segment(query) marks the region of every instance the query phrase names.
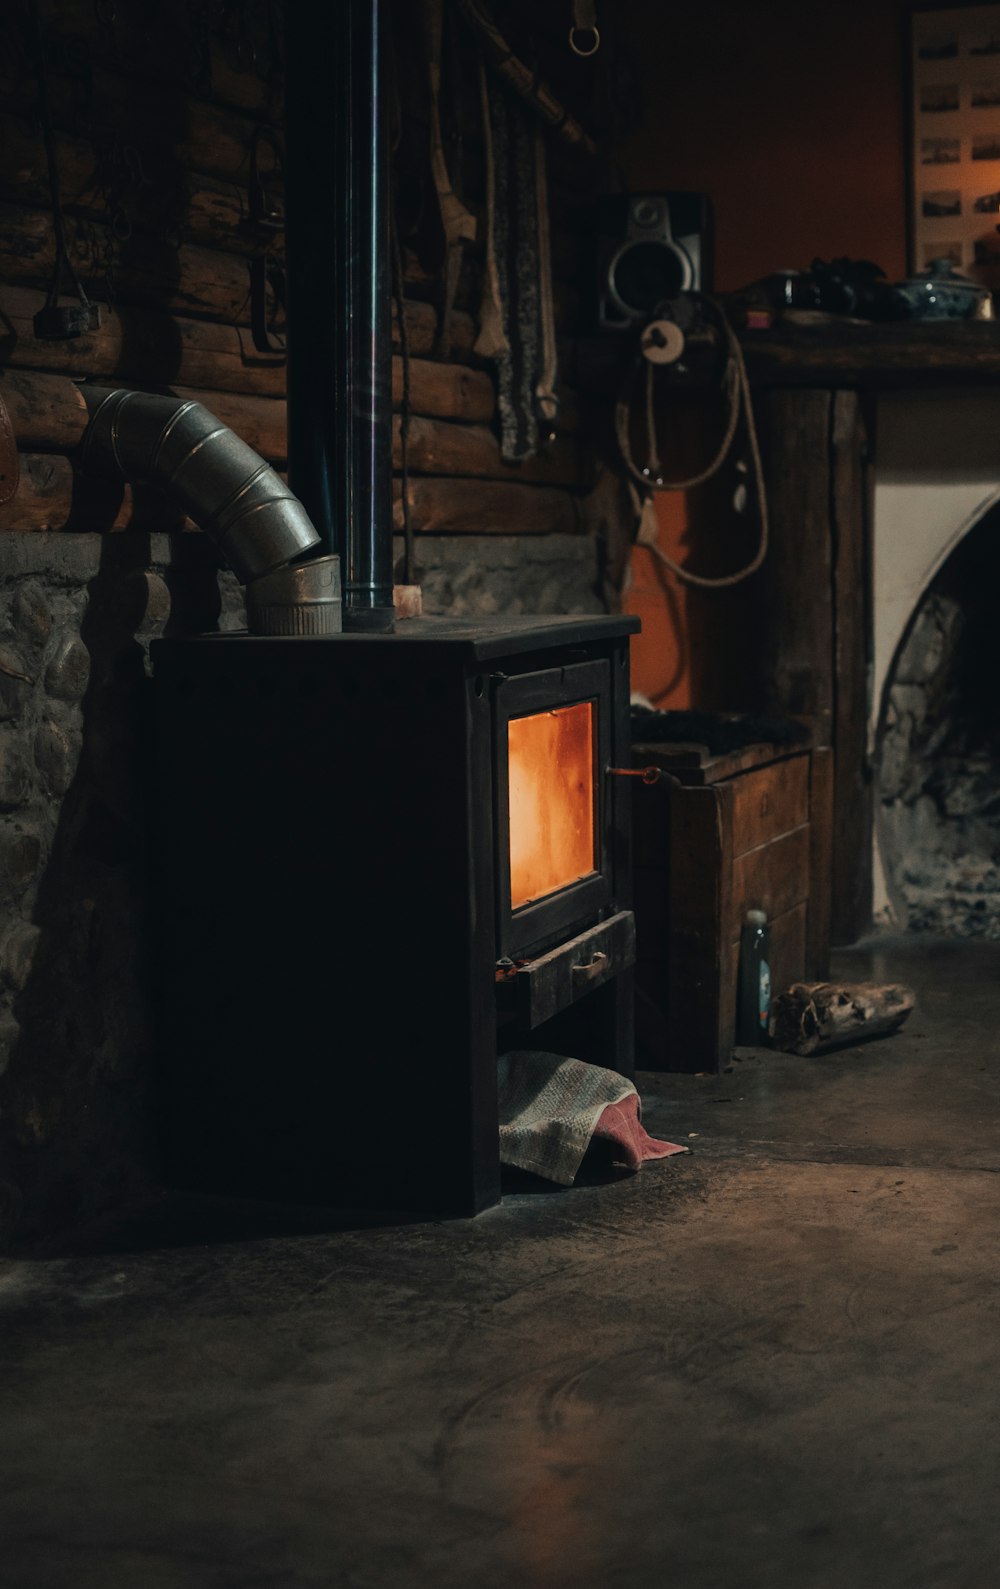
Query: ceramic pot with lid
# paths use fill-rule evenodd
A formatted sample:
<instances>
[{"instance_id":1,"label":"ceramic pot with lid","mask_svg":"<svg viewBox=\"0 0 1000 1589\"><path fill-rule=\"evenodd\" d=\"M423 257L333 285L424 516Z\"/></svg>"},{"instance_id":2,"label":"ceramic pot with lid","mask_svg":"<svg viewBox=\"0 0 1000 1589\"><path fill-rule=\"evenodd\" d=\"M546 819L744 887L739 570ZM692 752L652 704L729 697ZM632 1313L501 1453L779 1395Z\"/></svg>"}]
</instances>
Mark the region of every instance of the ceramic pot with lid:
<instances>
[{"instance_id":1,"label":"ceramic pot with lid","mask_svg":"<svg viewBox=\"0 0 1000 1589\"><path fill-rule=\"evenodd\" d=\"M896 306L904 317L921 321L931 320L994 319L992 299L989 290L957 272L948 258L932 260L927 269L896 285L893 290Z\"/></svg>"}]
</instances>

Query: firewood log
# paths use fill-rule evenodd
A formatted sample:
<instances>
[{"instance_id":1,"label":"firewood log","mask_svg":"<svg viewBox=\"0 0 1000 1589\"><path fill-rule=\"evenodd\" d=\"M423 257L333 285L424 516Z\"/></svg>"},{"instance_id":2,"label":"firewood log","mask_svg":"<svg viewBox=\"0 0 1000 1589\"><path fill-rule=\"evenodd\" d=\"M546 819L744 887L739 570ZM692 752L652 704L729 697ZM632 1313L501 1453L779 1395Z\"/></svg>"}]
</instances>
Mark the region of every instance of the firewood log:
<instances>
[{"instance_id":1,"label":"firewood log","mask_svg":"<svg viewBox=\"0 0 1000 1589\"><path fill-rule=\"evenodd\" d=\"M783 1051L807 1055L889 1034L899 1029L914 1008L915 996L912 990L900 984L796 983L774 1000L769 1030L774 1046Z\"/></svg>"}]
</instances>

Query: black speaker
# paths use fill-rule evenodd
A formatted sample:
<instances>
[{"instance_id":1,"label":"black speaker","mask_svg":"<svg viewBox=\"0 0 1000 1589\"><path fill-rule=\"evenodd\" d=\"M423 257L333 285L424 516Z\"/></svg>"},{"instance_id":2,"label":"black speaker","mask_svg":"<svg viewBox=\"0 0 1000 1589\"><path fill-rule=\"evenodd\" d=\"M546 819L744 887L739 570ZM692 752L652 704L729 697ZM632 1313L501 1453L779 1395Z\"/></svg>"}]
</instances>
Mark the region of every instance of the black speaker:
<instances>
[{"instance_id":1,"label":"black speaker","mask_svg":"<svg viewBox=\"0 0 1000 1589\"><path fill-rule=\"evenodd\" d=\"M599 201L597 212L598 250L598 293L597 316L601 329L622 329L649 321L658 305L688 291L711 291L711 214L707 195L691 192L621 194Z\"/></svg>"}]
</instances>

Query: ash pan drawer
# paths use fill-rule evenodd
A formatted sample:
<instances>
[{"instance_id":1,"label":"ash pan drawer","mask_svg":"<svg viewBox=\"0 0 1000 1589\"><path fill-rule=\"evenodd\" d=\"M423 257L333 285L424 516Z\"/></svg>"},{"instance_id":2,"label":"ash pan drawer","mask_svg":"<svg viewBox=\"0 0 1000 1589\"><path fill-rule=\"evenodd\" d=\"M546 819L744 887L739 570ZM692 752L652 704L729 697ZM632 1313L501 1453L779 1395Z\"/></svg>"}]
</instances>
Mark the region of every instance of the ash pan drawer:
<instances>
[{"instance_id":1,"label":"ash pan drawer","mask_svg":"<svg viewBox=\"0 0 1000 1589\"><path fill-rule=\"evenodd\" d=\"M632 911L620 911L605 921L538 957L518 966L515 982L515 995L518 1016L534 1028L635 963L635 919Z\"/></svg>"}]
</instances>

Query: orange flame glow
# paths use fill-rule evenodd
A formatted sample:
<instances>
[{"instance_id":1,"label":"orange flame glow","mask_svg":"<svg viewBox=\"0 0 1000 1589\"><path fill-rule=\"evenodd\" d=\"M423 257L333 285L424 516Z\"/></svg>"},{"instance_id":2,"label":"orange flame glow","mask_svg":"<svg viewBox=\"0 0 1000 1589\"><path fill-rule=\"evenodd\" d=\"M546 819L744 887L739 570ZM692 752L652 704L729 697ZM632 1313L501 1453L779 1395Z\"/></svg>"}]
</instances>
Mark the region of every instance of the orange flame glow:
<instances>
[{"instance_id":1,"label":"orange flame glow","mask_svg":"<svg viewBox=\"0 0 1000 1589\"><path fill-rule=\"evenodd\" d=\"M594 702L587 701L510 721L508 731L511 905L513 909L566 886L595 871L593 751Z\"/></svg>"}]
</instances>

